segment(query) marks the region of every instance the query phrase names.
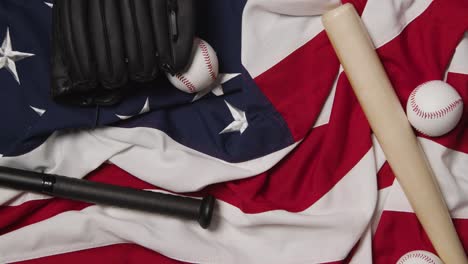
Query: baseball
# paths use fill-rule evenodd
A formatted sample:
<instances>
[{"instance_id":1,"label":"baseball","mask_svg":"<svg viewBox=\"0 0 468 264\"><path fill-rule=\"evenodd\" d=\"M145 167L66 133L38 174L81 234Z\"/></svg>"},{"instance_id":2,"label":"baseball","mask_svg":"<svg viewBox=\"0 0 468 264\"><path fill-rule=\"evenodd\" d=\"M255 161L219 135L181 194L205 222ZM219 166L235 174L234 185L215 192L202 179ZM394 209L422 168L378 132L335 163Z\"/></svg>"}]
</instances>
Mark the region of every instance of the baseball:
<instances>
[{"instance_id":1,"label":"baseball","mask_svg":"<svg viewBox=\"0 0 468 264\"><path fill-rule=\"evenodd\" d=\"M216 81L218 74L218 59L215 51L207 42L199 38L195 38L193 47L191 60L185 71L175 74L176 75L167 74L167 76L172 85L182 91L189 93L195 93L208 88Z\"/></svg>"},{"instance_id":2,"label":"baseball","mask_svg":"<svg viewBox=\"0 0 468 264\"><path fill-rule=\"evenodd\" d=\"M418 251L413 251L409 252L401 257L397 262L396 264L444 264L440 258L434 254L430 252L421 250L416 250Z\"/></svg>"},{"instance_id":3,"label":"baseball","mask_svg":"<svg viewBox=\"0 0 468 264\"><path fill-rule=\"evenodd\" d=\"M461 97L458 93L452 86L445 82L436 80L421 84L413 90L409 97L406 108L408 120L416 130L428 136L437 137L447 133L454 129L460 120L463 112L463 102Z\"/></svg>"}]
</instances>

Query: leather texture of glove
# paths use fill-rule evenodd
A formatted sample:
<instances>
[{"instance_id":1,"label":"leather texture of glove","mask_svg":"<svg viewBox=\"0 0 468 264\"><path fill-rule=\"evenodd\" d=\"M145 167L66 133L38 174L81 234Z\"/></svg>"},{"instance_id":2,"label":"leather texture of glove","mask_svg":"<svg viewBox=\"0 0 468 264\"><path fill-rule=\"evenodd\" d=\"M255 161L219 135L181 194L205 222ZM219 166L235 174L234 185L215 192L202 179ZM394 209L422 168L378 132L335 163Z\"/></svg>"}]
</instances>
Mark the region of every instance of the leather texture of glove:
<instances>
[{"instance_id":1,"label":"leather texture of glove","mask_svg":"<svg viewBox=\"0 0 468 264\"><path fill-rule=\"evenodd\" d=\"M131 91L131 83L151 81L162 75L161 70L173 74L184 69L189 62L195 33L195 19L194 0L55 0L53 11L53 27L51 64L51 96L56 101L62 103L85 106L96 105L111 105L120 101L124 95Z\"/></svg>"}]
</instances>

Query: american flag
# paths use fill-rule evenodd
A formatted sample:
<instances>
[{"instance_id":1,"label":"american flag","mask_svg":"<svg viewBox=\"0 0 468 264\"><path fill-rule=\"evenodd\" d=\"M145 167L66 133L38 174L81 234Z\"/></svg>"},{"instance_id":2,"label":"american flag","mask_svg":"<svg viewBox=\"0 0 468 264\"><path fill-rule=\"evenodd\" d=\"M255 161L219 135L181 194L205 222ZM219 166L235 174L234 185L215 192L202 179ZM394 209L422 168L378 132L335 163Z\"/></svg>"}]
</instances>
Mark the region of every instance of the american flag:
<instances>
[{"instance_id":1,"label":"american flag","mask_svg":"<svg viewBox=\"0 0 468 264\"><path fill-rule=\"evenodd\" d=\"M0 188L0 263L148 263L394 263L404 254L413 250L435 251L421 227L371 130L323 29L320 15L339 4L338 0L197 0L197 35L213 46L221 63L218 84L209 93L185 94L174 88L163 78L154 83L137 88L131 97L115 107L81 108L56 105L49 97L49 64L52 2L37 0L0 0L0 98L1 102L0 165L45 172L142 189L163 190L196 197L210 192L218 199L212 227L205 231L193 223L165 216L72 201ZM444 80L454 87L468 104L468 2L464 0L387 0L350 0L360 12L403 107L415 86L429 80ZM417 135L443 192L462 242L468 251L468 108L465 107L461 122L449 134L436 138Z\"/></svg>"}]
</instances>

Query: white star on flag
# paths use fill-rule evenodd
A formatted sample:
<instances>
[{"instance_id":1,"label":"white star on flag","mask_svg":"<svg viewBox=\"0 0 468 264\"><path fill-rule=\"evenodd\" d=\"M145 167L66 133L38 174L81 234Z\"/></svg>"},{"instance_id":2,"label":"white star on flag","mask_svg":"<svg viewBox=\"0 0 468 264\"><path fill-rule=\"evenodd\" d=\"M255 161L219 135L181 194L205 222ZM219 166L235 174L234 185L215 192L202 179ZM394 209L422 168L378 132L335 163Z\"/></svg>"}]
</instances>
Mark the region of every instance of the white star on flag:
<instances>
[{"instance_id":1,"label":"white star on flag","mask_svg":"<svg viewBox=\"0 0 468 264\"><path fill-rule=\"evenodd\" d=\"M53 4L52 3L44 2L46 5L52 8L53 6Z\"/></svg>"},{"instance_id":2,"label":"white star on flag","mask_svg":"<svg viewBox=\"0 0 468 264\"><path fill-rule=\"evenodd\" d=\"M239 131L241 135L247 128L248 126L248 120L247 120L245 112L233 106L226 101L225 102L229 109L234 119L235 120L231 123L222 131L218 134L221 134Z\"/></svg>"},{"instance_id":3,"label":"white star on flag","mask_svg":"<svg viewBox=\"0 0 468 264\"><path fill-rule=\"evenodd\" d=\"M0 69L5 68L12 74L17 82L20 83L20 82L17 71L15 62L19 61L28 57L34 56L34 54L18 52L19 51L13 51L9 32L9 28L7 28L7 32L5 38L1 47L0 48Z\"/></svg>"},{"instance_id":4,"label":"white star on flag","mask_svg":"<svg viewBox=\"0 0 468 264\"><path fill-rule=\"evenodd\" d=\"M31 106L29 107L34 110L39 116L42 116L46 111L46 110L38 108Z\"/></svg>"},{"instance_id":5,"label":"white star on flag","mask_svg":"<svg viewBox=\"0 0 468 264\"><path fill-rule=\"evenodd\" d=\"M219 75L212 88L205 89L197 93L193 99L192 102L199 100L201 98L211 92L217 96L220 96L224 94L223 87L222 89L222 84L227 82L232 79L240 75L240 73L236 73L234 74L219 74Z\"/></svg>"},{"instance_id":6,"label":"white star on flag","mask_svg":"<svg viewBox=\"0 0 468 264\"><path fill-rule=\"evenodd\" d=\"M141 111L136 115L128 116L120 115L116 115L119 119L124 120L132 118L132 117L146 113L150 111L149 98L147 98L143 107Z\"/></svg>"}]
</instances>

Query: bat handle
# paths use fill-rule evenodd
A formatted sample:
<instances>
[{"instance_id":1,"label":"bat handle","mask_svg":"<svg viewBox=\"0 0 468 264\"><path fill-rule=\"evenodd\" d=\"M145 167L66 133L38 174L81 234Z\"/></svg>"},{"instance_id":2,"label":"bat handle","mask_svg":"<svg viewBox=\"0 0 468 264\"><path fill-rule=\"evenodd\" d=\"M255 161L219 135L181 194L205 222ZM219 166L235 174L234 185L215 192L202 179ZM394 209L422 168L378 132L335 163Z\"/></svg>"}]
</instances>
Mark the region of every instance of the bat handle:
<instances>
[{"instance_id":1,"label":"bat handle","mask_svg":"<svg viewBox=\"0 0 468 264\"><path fill-rule=\"evenodd\" d=\"M198 199L154 192L125 187L118 186L62 176L34 172L3 167L0 166L0 186L27 191L43 193L58 197L98 204L114 206L124 208L168 215L184 219L197 221L202 228L206 228L210 225L214 207L215 200L213 196L207 196L202 199Z\"/></svg>"}]
</instances>

